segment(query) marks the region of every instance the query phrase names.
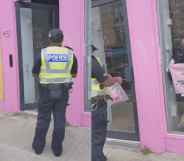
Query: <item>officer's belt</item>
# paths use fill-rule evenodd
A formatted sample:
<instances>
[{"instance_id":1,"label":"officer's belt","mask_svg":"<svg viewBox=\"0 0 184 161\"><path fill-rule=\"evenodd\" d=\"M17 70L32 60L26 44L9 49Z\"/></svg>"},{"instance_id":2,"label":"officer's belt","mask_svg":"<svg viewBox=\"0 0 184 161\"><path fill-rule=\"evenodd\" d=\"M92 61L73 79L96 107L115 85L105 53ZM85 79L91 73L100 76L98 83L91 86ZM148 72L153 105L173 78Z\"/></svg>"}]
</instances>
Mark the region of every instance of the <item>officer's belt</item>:
<instances>
[{"instance_id":1,"label":"officer's belt","mask_svg":"<svg viewBox=\"0 0 184 161\"><path fill-rule=\"evenodd\" d=\"M70 89L72 88L73 82L69 83L63 83L49 84L41 84L41 83L39 84L43 87L52 89L53 87L53 89L56 88L64 87Z\"/></svg>"}]
</instances>

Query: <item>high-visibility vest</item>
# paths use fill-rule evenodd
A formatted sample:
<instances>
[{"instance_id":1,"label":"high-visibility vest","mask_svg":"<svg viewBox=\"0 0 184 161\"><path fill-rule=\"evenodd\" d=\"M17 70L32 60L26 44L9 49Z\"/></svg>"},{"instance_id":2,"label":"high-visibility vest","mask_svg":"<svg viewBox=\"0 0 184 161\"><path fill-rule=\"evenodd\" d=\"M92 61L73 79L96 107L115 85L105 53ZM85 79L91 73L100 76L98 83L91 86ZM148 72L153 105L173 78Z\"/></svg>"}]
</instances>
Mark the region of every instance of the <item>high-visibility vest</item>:
<instances>
[{"instance_id":1,"label":"high-visibility vest","mask_svg":"<svg viewBox=\"0 0 184 161\"><path fill-rule=\"evenodd\" d=\"M39 76L41 85L42 84L48 84L63 83L67 83L72 81L71 68L72 70L73 60L73 51L67 48L63 47L48 47L44 49L42 49L41 54L41 70Z\"/></svg>"},{"instance_id":2,"label":"high-visibility vest","mask_svg":"<svg viewBox=\"0 0 184 161\"><path fill-rule=\"evenodd\" d=\"M103 95L103 89L100 88L100 83L96 80L97 79L92 77L91 80L91 98L99 95ZM102 64L100 62L100 59L96 57L95 58L97 59L98 63Z\"/></svg>"}]
</instances>

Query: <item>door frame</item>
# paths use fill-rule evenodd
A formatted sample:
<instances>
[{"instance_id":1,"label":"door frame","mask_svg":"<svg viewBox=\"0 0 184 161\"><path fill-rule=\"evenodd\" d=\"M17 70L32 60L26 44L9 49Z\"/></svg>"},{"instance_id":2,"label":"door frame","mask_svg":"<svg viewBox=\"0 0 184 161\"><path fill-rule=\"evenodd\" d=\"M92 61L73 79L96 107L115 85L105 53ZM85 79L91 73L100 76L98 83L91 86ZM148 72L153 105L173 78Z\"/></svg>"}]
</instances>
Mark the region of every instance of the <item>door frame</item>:
<instances>
[{"instance_id":1,"label":"door frame","mask_svg":"<svg viewBox=\"0 0 184 161\"><path fill-rule=\"evenodd\" d=\"M131 133L127 132L115 131L108 131L107 136L110 138L116 139L125 140L139 141L139 127L138 120L137 103L135 90L134 75L133 64L132 66L132 70L133 88L133 95L135 99L134 103L133 101L134 116L135 128L135 132ZM124 16L125 14L126 19L124 28L125 26L127 33L126 31L127 36L126 34L127 49L129 53L133 53L131 52L130 39L129 28L128 19L127 8L126 4L126 0L120 0L122 4L122 11ZM93 0L87 0L92 2L87 4L92 6L90 7L95 7L105 5L111 3L113 3L114 0L98 0L91 1ZM89 19L86 18L86 24L88 24L87 27L88 27L90 22L87 21L91 21L89 17ZM90 57L90 50L87 50L88 57ZM132 55L130 55L130 62L132 65ZM88 74L90 73L89 71L89 67L92 65L88 65ZM92 15L88 13L85 15L90 16ZM92 40L89 38L89 34L88 33L88 39ZM86 31L87 32L89 32L87 28ZM89 41L87 41L87 44L89 44ZM89 58L88 58L89 60L91 59ZM87 9L87 6L86 7Z\"/></svg>"},{"instance_id":2,"label":"door frame","mask_svg":"<svg viewBox=\"0 0 184 161\"><path fill-rule=\"evenodd\" d=\"M173 102L171 102L176 100L176 98L174 92L174 88L171 89L168 79L168 70L169 63L171 60L172 59L173 47L171 24L172 22L170 15L170 11L169 0L164 0L160 1L157 1L157 10L159 29L159 37L161 53L161 66L163 83L164 97L165 103L166 125L167 127L166 128L169 132L170 126L171 124L172 126L172 120L170 120L168 119L169 115L169 109L172 109L173 107Z\"/></svg>"},{"instance_id":3,"label":"door frame","mask_svg":"<svg viewBox=\"0 0 184 161\"><path fill-rule=\"evenodd\" d=\"M169 124L171 123L169 119L168 120L169 114L168 115L169 110L167 109L171 108L171 103L169 102L173 101L167 96L169 95L166 82L166 71L168 71L167 66L166 66L169 60L171 60L171 57L169 57L173 49L172 29L171 28L172 22L171 18L170 13L169 0L165 0L161 1L157 0L157 12L159 32L159 36L161 55L162 74L163 80L164 84L163 82L164 95L165 107L164 113L165 121L164 125L165 127L165 151L171 152L179 154L183 154L184 152L183 148L182 148L184 144L184 133L179 131L170 130L170 126ZM166 63L163 61L167 61ZM171 92L174 92L174 88L173 91ZM168 56L166 55L167 53L168 55Z\"/></svg>"},{"instance_id":4,"label":"door frame","mask_svg":"<svg viewBox=\"0 0 184 161\"><path fill-rule=\"evenodd\" d=\"M23 69L23 64L22 51L21 28L20 11L21 8L40 8L48 10L54 10L52 17L57 17L58 14L59 16L59 7L55 6L57 5L52 5L37 3L33 3L19 2L15 2L16 17L17 35L17 40L18 52L19 70L19 88L20 94L20 110L28 110L35 109L37 106L36 102L34 107L32 107L30 106L25 104L24 99L24 86ZM56 27L60 26L59 25L59 17L58 20L55 18L53 18L53 25Z\"/></svg>"}]
</instances>

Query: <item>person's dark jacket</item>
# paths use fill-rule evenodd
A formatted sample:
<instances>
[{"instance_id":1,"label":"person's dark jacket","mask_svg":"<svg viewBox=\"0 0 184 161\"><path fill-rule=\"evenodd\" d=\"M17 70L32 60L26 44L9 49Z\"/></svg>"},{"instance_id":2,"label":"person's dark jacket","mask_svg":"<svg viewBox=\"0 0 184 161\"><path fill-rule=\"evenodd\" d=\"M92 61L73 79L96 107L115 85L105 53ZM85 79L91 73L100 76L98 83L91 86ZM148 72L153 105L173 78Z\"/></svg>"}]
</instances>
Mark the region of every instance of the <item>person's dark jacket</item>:
<instances>
[{"instance_id":1,"label":"person's dark jacket","mask_svg":"<svg viewBox=\"0 0 184 161\"><path fill-rule=\"evenodd\" d=\"M107 78L105 75L105 71L102 66L98 63L97 59L93 56L92 57L92 78L96 78L96 79L99 83L103 83Z\"/></svg>"}]
</instances>

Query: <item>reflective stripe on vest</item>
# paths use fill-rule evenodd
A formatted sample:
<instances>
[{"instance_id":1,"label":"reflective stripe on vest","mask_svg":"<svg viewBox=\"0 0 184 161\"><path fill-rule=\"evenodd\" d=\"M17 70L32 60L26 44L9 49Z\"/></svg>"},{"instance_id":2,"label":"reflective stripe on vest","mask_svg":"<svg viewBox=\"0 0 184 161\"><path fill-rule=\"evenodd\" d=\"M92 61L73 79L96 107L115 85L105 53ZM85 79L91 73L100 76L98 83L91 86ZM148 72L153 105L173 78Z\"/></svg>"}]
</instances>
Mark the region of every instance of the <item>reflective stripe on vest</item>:
<instances>
[{"instance_id":1,"label":"reflective stripe on vest","mask_svg":"<svg viewBox=\"0 0 184 161\"><path fill-rule=\"evenodd\" d=\"M95 97L96 96L101 95L103 90L100 88L100 84L98 82L95 78L92 78L91 81L91 97Z\"/></svg>"},{"instance_id":2,"label":"reflective stripe on vest","mask_svg":"<svg viewBox=\"0 0 184 161\"><path fill-rule=\"evenodd\" d=\"M103 95L103 91L100 87L100 85L98 81L97 82L96 78L91 78L91 98L99 95ZM100 59L96 57L95 57L97 60L99 64L101 64L100 61Z\"/></svg>"},{"instance_id":3,"label":"reflective stripe on vest","mask_svg":"<svg viewBox=\"0 0 184 161\"><path fill-rule=\"evenodd\" d=\"M40 82L41 84L58 83L65 83L70 82L72 81L71 68L72 70L73 60L73 52L70 50L66 48L62 47L49 47L44 49L43 49L41 53L41 71L39 76L40 78Z\"/></svg>"}]
</instances>

